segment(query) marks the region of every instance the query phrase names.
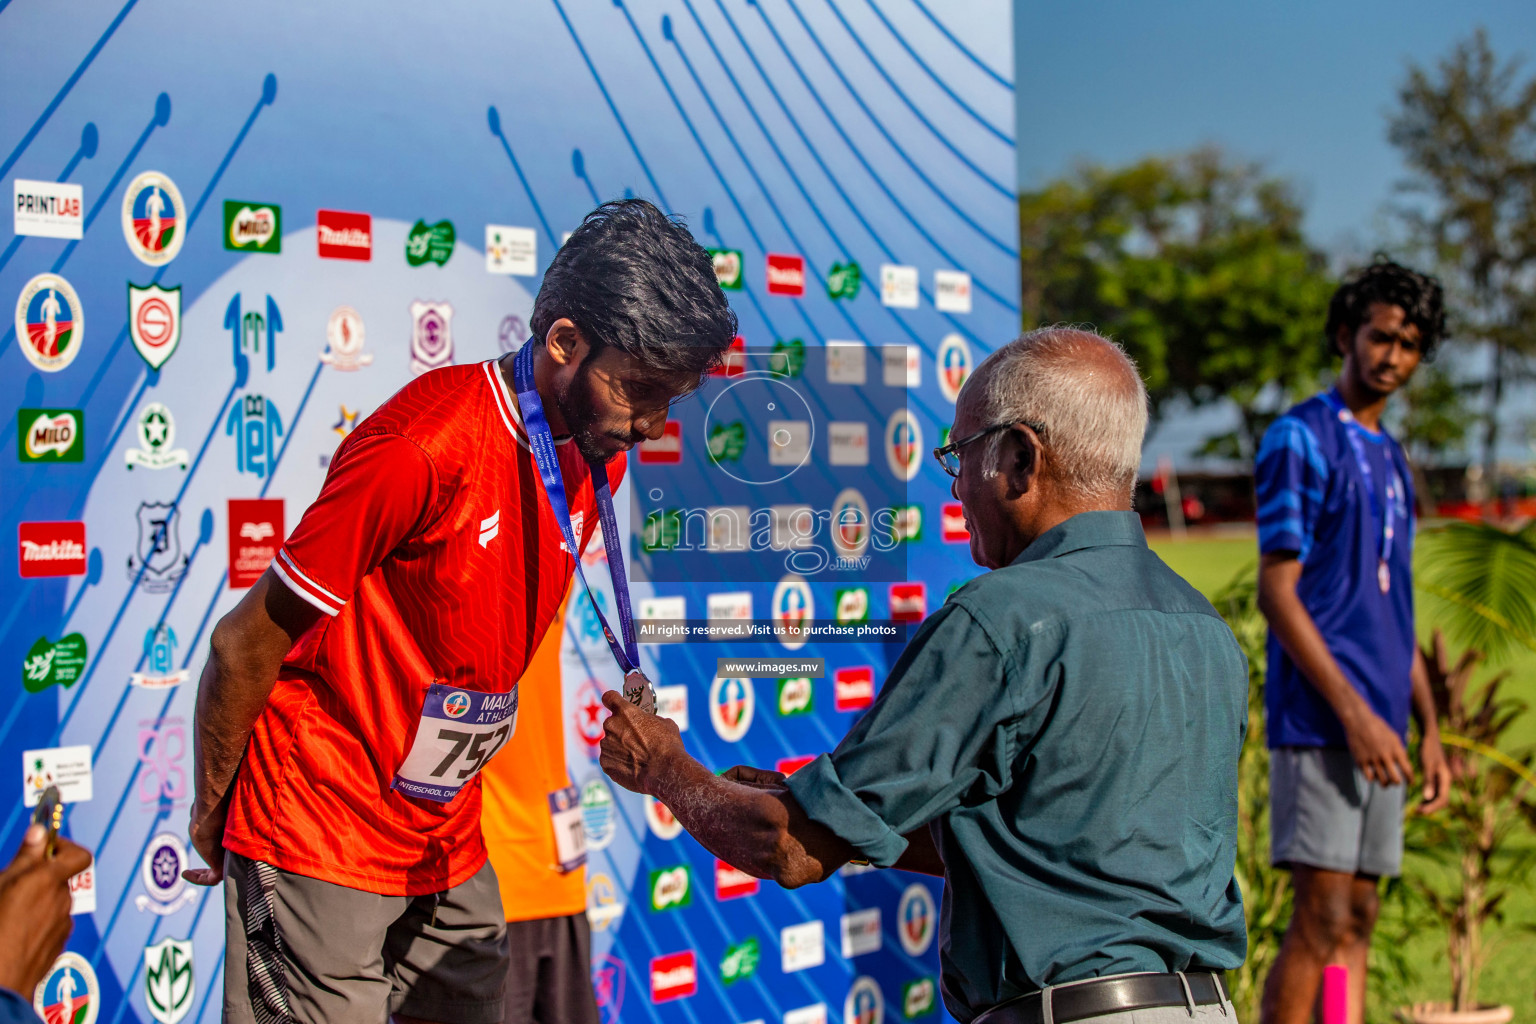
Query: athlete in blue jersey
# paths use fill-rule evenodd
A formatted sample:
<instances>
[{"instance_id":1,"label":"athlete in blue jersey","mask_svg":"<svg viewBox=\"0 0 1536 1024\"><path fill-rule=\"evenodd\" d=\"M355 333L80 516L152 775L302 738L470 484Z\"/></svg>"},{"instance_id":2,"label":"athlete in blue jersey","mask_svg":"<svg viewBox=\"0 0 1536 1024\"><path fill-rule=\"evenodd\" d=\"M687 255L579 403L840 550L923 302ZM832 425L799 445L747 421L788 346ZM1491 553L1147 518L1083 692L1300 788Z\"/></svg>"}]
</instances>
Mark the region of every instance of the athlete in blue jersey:
<instances>
[{"instance_id":1,"label":"athlete in blue jersey","mask_svg":"<svg viewBox=\"0 0 1536 1024\"><path fill-rule=\"evenodd\" d=\"M1272 861L1293 871L1295 911L1263 995L1263 1024L1298 1024L1311 1019L1324 967L1336 963L1349 969L1349 1022L1363 1021L1367 953L1377 911L1378 878L1400 873L1405 793L1414 773L1405 747L1410 712L1420 721L1424 813L1444 807L1450 782L1425 667L1415 639L1411 577L1415 490L1405 454L1380 421L1389 400L1431 353L1445 330L1441 287L1435 279L1382 259L1346 279L1331 300L1324 337L1344 361L1335 387L1290 409L1266 432L1255 463L1260 552L1259 605L1269 624L1266 723L1271 759Z\"/></svg>"}]
</instances>

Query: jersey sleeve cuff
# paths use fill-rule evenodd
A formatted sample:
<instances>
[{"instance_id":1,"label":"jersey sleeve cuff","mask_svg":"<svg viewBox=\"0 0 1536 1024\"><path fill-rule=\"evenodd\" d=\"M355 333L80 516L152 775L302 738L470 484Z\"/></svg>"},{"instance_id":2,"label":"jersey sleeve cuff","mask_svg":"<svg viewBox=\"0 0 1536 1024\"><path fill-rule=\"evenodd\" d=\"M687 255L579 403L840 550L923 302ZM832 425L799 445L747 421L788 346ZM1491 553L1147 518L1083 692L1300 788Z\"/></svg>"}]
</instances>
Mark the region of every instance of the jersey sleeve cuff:
<instances>
[{"instance_id":1,"label":"jersey sleeve cuff","mask_svg":"<svg viewBox=\"0 0 1536 1024\"><path fill-rule=\"evenodd\" d=\"M317 583L314 579L300 569L283 547L271 564L274 571L292 591L329 617L338 614L345 601Z\"/></svg>"},{"instance_id":2,"label":"jersey sleeve cuff","mask_svg":"<svg viewBox=\"0 0 1536 1024\"><path fill-rule=\"evenodd\" d=\"M811 819L821 824L859 850L871 864L884 868L893 866L908 846L907 840L892 829L853 792L842 783L828 755L824 753L789 777L785 785Z\"/></svg>"}]
</instances>

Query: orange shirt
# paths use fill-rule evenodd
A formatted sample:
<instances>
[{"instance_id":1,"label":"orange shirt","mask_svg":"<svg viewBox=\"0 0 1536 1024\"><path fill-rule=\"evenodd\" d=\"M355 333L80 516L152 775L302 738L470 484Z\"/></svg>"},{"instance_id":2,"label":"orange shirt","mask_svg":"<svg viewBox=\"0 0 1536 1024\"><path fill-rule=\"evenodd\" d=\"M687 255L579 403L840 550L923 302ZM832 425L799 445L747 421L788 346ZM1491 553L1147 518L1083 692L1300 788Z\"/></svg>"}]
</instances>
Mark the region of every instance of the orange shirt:
<instances>
[{"instance_id":1,"label":"orange shirt","mask_svg":"<svg viewBox=\"0 0 1536 1024\"><path fill-rule=\"evenodd\" d=\"M585 911L585 870L579 869L560 874L547 795L570 784L565 761L560 653L567 603L563 605L527 666L519 686L521 694L516 732L507 745L481 772L482 788L481 833L499 882L506 920L519 921L572 915Z\"/></svg>"}]
</instances>

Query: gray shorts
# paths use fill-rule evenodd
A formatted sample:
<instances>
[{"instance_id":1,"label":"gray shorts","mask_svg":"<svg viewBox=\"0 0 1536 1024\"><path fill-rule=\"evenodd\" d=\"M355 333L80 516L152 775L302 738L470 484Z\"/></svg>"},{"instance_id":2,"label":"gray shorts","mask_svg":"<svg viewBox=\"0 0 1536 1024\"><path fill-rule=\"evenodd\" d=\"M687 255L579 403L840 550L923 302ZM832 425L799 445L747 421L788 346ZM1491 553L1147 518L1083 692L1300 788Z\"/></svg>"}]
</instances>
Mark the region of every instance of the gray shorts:
<instances>
[{"instance_id":1,"label":"gray shorts","mask_svg":"<svg viewBox=\"0 0 1536 1024\"><path fill-rule=\"evenodd\" d=\"M472 878L437 897L381 896L294 874L227 852L225 864L226 941L224 1013L225 1024L332 1024L339 1021L382 1024L394 1013L447 1024L496 1024L502 1020L508 956L507 935L496 876L488 861Z\"/></svg>"},{"instance_id":2,"label":"gray shorts","mask_svg":"<svg viewBox=\"0 0 1536 1024\"><path fill-rule=\"evenodd\" d=\"M1347 749L1283 747L1270 751L1271 862L1278 867L1303 866L1356 875L1395 876L1401 872L1405 785L1385 786L1367 780Z\"/></svg>"},{"instance_id":3,"label":"gray shorts","mask_svg":"<svg viewBox=\"0 0 1536 1024\"><path fill-rule=\"evenodd\" d=\"M599 1024L600 1018L591 977L590 930L585 911L569 916L512 922L506 925L511 947L517 952L510 959L507 976L504 1024Z\"/></svg>"}]
</instances>

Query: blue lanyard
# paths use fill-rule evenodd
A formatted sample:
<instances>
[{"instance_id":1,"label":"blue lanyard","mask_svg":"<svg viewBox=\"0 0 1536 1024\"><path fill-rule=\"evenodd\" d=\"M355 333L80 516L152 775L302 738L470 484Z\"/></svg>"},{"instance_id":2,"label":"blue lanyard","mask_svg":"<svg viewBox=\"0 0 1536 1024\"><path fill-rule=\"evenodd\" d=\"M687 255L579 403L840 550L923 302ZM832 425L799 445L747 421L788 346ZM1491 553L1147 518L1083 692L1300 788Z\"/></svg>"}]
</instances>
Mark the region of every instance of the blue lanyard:
<instances>
[{"instance_id":1,"label":"blue lanyard","mask_svg":"<svg viewBox=\"0 0 1536 1024\"><path fill-rule=\"evenodd\" d=\"M1364 483L1372 515L1383 523L1379 557L1381 564L1387 563L1391 554L1395 532L1392 521L1394 507L1399 495L1406 498L1406 490L1395 468L1386 486L1386 509L1381 508L1381 502L1374 488L1374 477L1363 441L1357 434L1363 429L1335 389L1330 389L1321 396L1335 416L1348 440Z\"/></svg>"},{"instance_id":2,"label":"blue lanyard","mask_svg":"<svg viewBox=\"0 0 1536 1024\"><path fill-rule=\"evenodd\" d=\"M615 659L625 674L639 670L639 655L620 538L608 476L604 466L589 464L622 635L622 646L615 636L597 603L583 571L579 547L572 528L565 488L553 437L534 383L533 362L534 344L530 338L514 356L513 373L518 401L531 450L547 495L579 577Z\"/></svg>"}]
</instances>

